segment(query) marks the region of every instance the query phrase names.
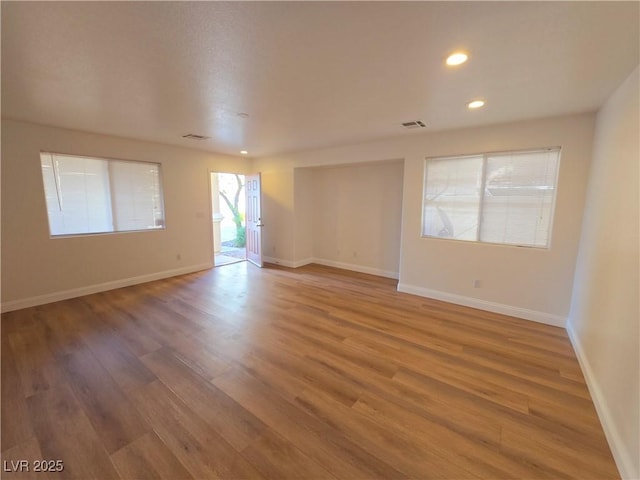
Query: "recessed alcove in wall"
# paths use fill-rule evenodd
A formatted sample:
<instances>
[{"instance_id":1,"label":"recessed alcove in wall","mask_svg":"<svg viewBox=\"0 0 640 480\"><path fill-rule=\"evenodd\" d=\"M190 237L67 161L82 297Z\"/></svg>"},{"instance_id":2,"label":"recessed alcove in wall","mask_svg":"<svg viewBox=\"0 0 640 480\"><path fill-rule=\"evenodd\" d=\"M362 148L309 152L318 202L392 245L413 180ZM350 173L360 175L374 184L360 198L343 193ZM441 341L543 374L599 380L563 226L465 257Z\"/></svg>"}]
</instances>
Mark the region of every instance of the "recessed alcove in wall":
<instances>
[{"instance_id":1,"label":"recessed alcove in wall","mask_svg":"<svg viewBox=\"0 0 640 480\"><path fill-rule=\"evenodd\" d=\"M403 180L404 164L403 159L355 164L294 169L295 183L296 250L299 256L311 257L314 262L396 278L399 270Z\"/></svg>"}]
</instances>

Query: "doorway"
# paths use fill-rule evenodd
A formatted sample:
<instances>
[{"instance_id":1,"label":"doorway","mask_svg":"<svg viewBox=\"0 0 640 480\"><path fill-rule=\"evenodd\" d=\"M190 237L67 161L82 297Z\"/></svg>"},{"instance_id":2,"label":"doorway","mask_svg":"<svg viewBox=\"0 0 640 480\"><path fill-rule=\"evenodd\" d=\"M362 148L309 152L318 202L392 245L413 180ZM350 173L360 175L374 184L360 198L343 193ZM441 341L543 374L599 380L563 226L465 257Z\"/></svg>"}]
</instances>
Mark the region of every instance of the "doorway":
<instances>
[{"instance_id":1,"label":"doorway","mask_svg":"<svg viewBox=\"0 0 640 480\"><path fill-rule=\"evenodd\" d=\"M214 266L226 265L247 260L246 241L246 225L245 220L246 208L245 175L214 172L210 172L213 233Z\"/></svg>"}]
</instances>

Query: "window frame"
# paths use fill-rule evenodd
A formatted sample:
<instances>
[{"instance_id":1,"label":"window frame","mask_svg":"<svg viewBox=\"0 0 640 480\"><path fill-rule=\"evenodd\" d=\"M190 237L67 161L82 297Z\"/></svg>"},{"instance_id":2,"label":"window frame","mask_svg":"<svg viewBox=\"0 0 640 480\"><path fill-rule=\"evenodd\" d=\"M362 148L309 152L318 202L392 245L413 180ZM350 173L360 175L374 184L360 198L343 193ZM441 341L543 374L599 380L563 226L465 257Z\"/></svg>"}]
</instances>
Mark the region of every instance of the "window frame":
<instances>
[{"instance_id":1,"label":"window frame","mask_svg":"<svg viewBox=\"0 0 640 480\"><path fill-rule=\"evenodd\" d=\"M562 152L562 146L550 146L548 147L498 151L452 155L425 157L423 165L422 190L422 201L420 225L420 238L467 243L472 244L518 248L525 248L550 251L552 244L557 200L560 176L560 171ZM535 153L557 152L557 162L555 176L555 182L553 190L553 198L551 204L549 226L546 245L538 245L483 241L479 239L482 226L482 216L485 202L486 188L487 163L489 157L496 157L521 154ZM481 181L479 206L477 214L477 223L476 239L472 240L435 236L425 234L425 213L428 163L440 160L472 158L482 156Z\"/></svg>"},{"instance_id":2,"label":"window frame","mask_svg":"<svg viewBox=\"0 0 640 480\"><path fill-rule=\"evenodd\" d=\"M88 155L50 150L40 150L39 153L40 178L42 183L42 191L49 238L54 239L124 234L135 233L164 231L167 227L166 212L164 194L164 183L162 162L158 162L110 157L102 157L94 155ZM163 215L163 222L162 226L151 228L120 230L111 230L96 232L86 232L53 234L51 230L51 220L49 214L49 207L47 200L45 181L42 171L42 154L56 155L111 162L123 162L141 164L145 164L157 166L158 171L159 201ZM56 178L56 189L60 187ZM111 196L112 187L110 185L109 192ZM113 211L110 212L113 220ZM110 170L108 164L106 169ZM110 198L112 205L114 201Z\"/></svg>"}]
</instances>

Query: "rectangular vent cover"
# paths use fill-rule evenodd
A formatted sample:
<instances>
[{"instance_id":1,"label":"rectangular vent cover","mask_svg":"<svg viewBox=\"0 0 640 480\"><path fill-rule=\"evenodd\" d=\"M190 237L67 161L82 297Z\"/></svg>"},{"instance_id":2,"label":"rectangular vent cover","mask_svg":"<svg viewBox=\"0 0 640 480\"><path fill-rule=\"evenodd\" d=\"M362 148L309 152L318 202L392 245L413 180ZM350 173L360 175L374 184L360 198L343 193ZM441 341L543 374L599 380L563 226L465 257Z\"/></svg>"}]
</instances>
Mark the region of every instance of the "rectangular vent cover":
<instances>
[{"instance_id":1,"label":"rectangular vent cover","mask_svg":"<svg viewBox=\"0 0 640 480\"><path fill-rule=\"evenodd\" d=\"M198 140L205 140L210 138L211 137L201 135L193 134L186 134L181 137L183 138Z\"/></svg>"},{"instance_id":2,"label":"rectangular vent cover","mask_svg":"<svg viewBox=\"0 0 640 480\"><path fill-rule=\"evenodd\" d=\"M426 124L420 120L415 121L404 122L403 121L402 126L407 129L426 128Z\"/></svg>"}]
</instances>

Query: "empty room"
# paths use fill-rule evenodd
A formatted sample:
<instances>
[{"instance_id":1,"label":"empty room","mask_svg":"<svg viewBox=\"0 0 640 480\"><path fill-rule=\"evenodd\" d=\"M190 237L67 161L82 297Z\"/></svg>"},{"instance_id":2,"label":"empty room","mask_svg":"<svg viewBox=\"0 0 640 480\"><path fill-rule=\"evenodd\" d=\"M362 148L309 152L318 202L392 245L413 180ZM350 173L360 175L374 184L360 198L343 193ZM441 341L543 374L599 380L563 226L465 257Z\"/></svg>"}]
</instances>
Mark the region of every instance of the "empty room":
<instances>
[{"instance_id":1,"label":"empty room","mask_svg":"<svg viewBox=\"0 0 640 480\"><path fill-rule=\"evenodd\" d=\"M630 479L640 479L640 232L640 2L2 2L1 7L1 478L68 479Z\"/></svg>"}]
</instances>

